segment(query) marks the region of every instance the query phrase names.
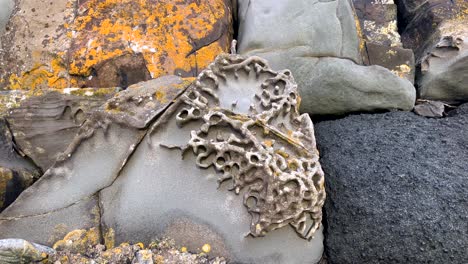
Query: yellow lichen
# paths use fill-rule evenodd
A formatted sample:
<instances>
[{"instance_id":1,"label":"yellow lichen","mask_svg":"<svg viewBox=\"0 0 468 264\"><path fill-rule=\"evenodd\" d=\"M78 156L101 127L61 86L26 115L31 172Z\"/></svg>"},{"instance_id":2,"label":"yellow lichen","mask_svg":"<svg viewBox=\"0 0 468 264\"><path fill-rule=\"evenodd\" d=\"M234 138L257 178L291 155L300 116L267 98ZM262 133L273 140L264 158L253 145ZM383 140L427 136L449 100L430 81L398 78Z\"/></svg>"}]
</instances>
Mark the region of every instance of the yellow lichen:
<instances>
[{"instance_id":1,"label":"yellow lichen","mask_svg":"<svg viewBox=\"0 0 468 264\"><path fill-rule=\"evenodd\" d=\"M211 245L209 244L204 244L202 247L202 251L205 253L209 253L211 250Z\"/></svg>"},{"instance_id":2,"label":"yellow lichen","mask_svg":"<svg viewBox=\"0 0 468 264\"><path fill-rule=\"evenodd\" d=\"M104 240L104 244L106 247L106 249L109 249L114 248L115 244L115 231L111 228L110 228L103 234Z\"/></svg>"},{"instance_id":3,"label":"yellow lichen","mask_svg":"<svg viewBox=\"0 0 468 264\"><path fill-rule=\"evenodd\" d=\"M97 245L100 241L100 236L98 228L92 228L88 230L75 230L68 233L63 239L56 242L53 246L54 249L59 250L64 250L66 249L75 252L80 253L84 253L89 246Z\"/></svg>"}]
</instances>

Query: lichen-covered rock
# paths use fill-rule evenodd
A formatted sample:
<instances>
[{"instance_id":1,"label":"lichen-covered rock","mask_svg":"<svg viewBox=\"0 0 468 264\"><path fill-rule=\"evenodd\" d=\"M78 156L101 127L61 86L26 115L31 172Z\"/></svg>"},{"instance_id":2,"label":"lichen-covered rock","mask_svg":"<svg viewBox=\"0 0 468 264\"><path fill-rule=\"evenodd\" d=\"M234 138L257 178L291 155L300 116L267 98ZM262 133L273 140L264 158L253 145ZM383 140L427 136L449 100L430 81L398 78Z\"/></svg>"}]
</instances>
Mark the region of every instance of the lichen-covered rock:
<instances>
[{"instance_id":1,"label":"lichen-covered rock","mask_svg":"<svg viewBox=\"0 0 468 264\"><path fill-rule=\"evenodd\" d=\"M8 110L8 115L5 117L8 121L17 145L22 152L30 158L45 172L72 141L80 127L91 113L103 104L119 90L112 88L105 88L95 89L91 88L81 89L72 89L68 88L61 91L55 90L47 90L43 94L35 95L21 101L14 107Z\"/></svg>"},{"instance_id":2,"label":"lichen-covered rock","mask_svg":"<svg viewBox=\"0 0 468 264\"><path fill-rule=\"evenodd\" d=\"M18 7L10 20L9 29L3 37L4 50L0 55L6 70L0 72L0 79L4 80L0 85L12 89L26 89L80 87L124 87L142 81L168 74L174 74L186 77L195 76L213 60L220 52L228 50L232 35L232 8L230 0L204 0L162 1L146 0L142 1L92 0L87 1L67 0L48 1L44 0L24 0L18 2Z\"/></svg>"},{"instance_id":3,"label":"lichen-covered rock","mask_svg":"<svg viewBox=\"0 0 468 264\"><path fill-rule=\"evenodd\" d=\"M357 16L359 19L362 36L365 41L364 61L366 65L380 65L390 70L399 77L407 79L413 83L415 76L415 65L414 56L412 50L403 48L397 26L397 7L393 0L376 1L370 0L353 0Z\"/></svg>"},{"instance_id":4,"label":"lichen-covered rock","mask_svg":"<svg viewBox=\"0 0 468 264\"><path fill-rule=\"evenodd\" d=\"M13 10L14 6L14 0L0 0L0 6L2 7L0 10L0 36L1 36L6 28L6 25ZM1 47L1 38L0 40L0 49ZM0 66L2 65L0 61Z\"/></svg>"},{"instance_id":5,"label":"lichen-covered rock","mask_svg":"<svg viewBox=\"0 0 468 264\"><path fill-rule=\"evenodd\" d=\"M34 185L25 192L0 217L11 219L6 237L16 232L22 237L50 236L51 227L22 231L23 225L15 222L15 215L42 214L52 218L51 223L60 220L47 212L60 212L87 197L99 196L101 236L108 248L122 242L136 243L140 241L147 244L157 237L170 237L189 251L221 256L233 262L274 263L317 263L322 256L321 211L325 198L323 173L319 164L312 123L309 117L298 113L300 99L295 82L289 71L274 72L263 59L256 57L245 58L237 55L221 55L190 86L175 76L157 79L145 87L125 90L110 100L83 125L80 132L63 157ZM0 237L7 226L0 222ZM90 214L79 207L76 212L85 215Z\"/></svg>"},{"instance_id":6,"label":"lichen-covered rock","mask_svg":"<svg viewBox=\"0 0 468 264\"><path fill-rule=\"evenodd\" d=\"M420 94L423 99L440 100L450 102L468 101L468 89L466 83L468 83L468 2L464 0L444 1L430 0L426 1L418 0L403 0L398 2L402 20L402 41L405 46L414 50L417 62L421 67L421 73L417 78L417 82L420 88Z\"/></svg>"},{"instance_id":7,"label":"lichen-covered rock","mask_svg":"<svg viewBox=\"0 0 468 264\"><path fill-rule=\"evenodd\" d=\"M28 187L41 175L41 171L31 161L20 154L17 150L7 123L3 118L0 118L0 211L1 211L14 201L22 191Z\"/></svg>"},{"instance_id":8,"label":"lichen-covered rock","mask_svg":"<svg viewBox=\"0 0 468 264\"><path fill-rule=\"evenodd\" d=\"M325 206L326 223L325 240L327 257L330 264L355 263L468 263L468 159L468 104L448 113L449 117L437 119L422 117L410 112L393 112L381 114L364 114L350 116L342 119L321 122L316 125L317 142L321 155L321 163L326 173L327 199Z\"/></svg>"},{"instance_id":9,"label":"lichen-covered rock","mask_svg":"<svg viewBox=\"0 0 468 264\"><path fill-rule=\"evenodd\" d=\"M301 111L316 115L331 115L362 111L375 111L393 109L411 110L414 106L415 96L415 90L411 82L397 76L389 70L377 66L367 67L361 66L360 46L352 3L346 0L320 1L305 1L301 0L281 1L258 0L254 1L239 0L239 50L241 54L261 56L269 61L274 70L289 69L294 75L300 89L302 100Z\"/></svg>"},{"instance_id":10,"label":"lichen-covered rock","mask_svg":"<svg viewBox=\"0 0 468 264\"><path fill-rule=\"evenodd\" d=\"M7 264L30 263L37 263L47 259L49 255L55 254L55 251L51 248L37 244L33 243L20 239L4 239L0 241L0 263Z\"/></svg>"}]
</instances>

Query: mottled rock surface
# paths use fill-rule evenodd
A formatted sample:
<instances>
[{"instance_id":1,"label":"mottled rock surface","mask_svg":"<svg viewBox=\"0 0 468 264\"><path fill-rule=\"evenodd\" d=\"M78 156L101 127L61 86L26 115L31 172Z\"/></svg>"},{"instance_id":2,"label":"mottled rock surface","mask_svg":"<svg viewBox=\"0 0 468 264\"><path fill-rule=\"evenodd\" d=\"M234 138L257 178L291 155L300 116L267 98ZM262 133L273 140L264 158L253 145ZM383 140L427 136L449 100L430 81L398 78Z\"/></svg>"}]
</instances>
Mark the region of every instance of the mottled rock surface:
<instances>
[{"instance_id":1,"label":"mottled rock surface","mask_svg":"<svg viewBox=\"0 0 468 264\"><path fill-rule=\"evenodd\" d=\"M238 49L240 54L257 55L267 59L274 70L291 69L299 86L302 98L301 111L314 115L330 115L361 111L371 111L393 109L411 110L414 106L415 96L415 90L410 81L398 77L389 70L379 66L365 67L358 65L362 63L361 52L364 47L360 42L357 31L355 17L351 1L344 0L324 1L310 1L296 0L276 2L264 0L251 1L241 0L239 4L239 42Z\"/></svg>"},{"instance_id":2,"label":"mottled rock surface","mask_svg":"<svg viewBox=\"0 0 468 264\"><path fill-rule=\"evenodd\" d=\"M99 107L116 93L119 90L115 88L105 88L97 89L87 88L85 89L66 89L62 91L47 90L44 94L32 96L19 102L17 106L8 110L8 114L5 118L9 122L16 144L22 152L30 158L45 172L55 161L60 154L66 149L73 139L81 126L94 110Z\"/></svg>"},{"instance_id":3,"label":"mottled rock surface","mask_svg":"<svg viewBox=\"0 0 468 264\"><path fill-rule=\"evenodd\" d=\"M0 237L15 236L50 245L48 239L58 223L65 221L59 213L79 214L86 226L78 229L88 229L100 224L100 237L108 246L126 241L148 243L158 237L169 237L192 252L201 249L234 262L251 263L317 263L323 253L321 225L322 209L325 198L324 178L318 159L312 123L308 115L299 115L297 107L300 100L295 82L289 71L273 72L263 59L223 55L197 78L193 85L175 76L161 78L139 88L125 90L110 100L85 123L63 157L34 185L24 192L15 202L0 215ZM26 229L25 226L38 217L51 218L39 229ZM65 230L72 226L76 228L75 223L65 223Z\"/></svg>"},{"instance_id":4,"label":"mottled rock surface","mask_svg":"<svg viewBox=\"0 0 468 264\"><path fill-rule=\"evenodd\" d=\"M0 55L5 67L0 72L1 86L12 89L61 88L72 87L126 87L132 84L168 74L173 74L188 77L194 77L212 61L220 53L228 50L232 36L232 8L230 0L206 0L160 1L146 0L142 1L98 0L81 1L75 0L24 0L18 2L18 7L12 16L9 25L10 29L2 38L4 50Z\"/></svg>"},{"instance_id":5,"label":"mottled rock surface","mask_svg":"<svg viewBox=\"0 0 468 264\"><path fill-rule=\"evenodd\" d=\"M6 121L2 118L0 118L0 211L1 211L14 201L21 192L32 184L41 174L41 170L35 166L35 164L18 152L12 137L10 130Z\"/></svg>"},{"instance_id":6,"label":"mottled rock surface","mask_svg":"<svg viewBox=\"0 0 468 264\"><path fill-rule=\"evenodd\" d=\"M420 89L421 98L451 102L468 101L468 58L468 2L464 0L445 1L431 0L426 1L418 0L401 0L398 2L400 15L402 41L405 47L413 49L416 57L416 61L421 67L421 74L416 78Z\"/></svg>"},{"instance_id":7,"label":"mottled rock surface","mask_svg":"<svg viewBox=\"0 0 468 264\"><path fill-rule=\"evenodd\" d=\"M381 0L377 1L365 0L353 0L354 5L359 22L362 36L365 42L364 61L365 65L380 65L390 70L399 77L405 78L414 83L415 73L415 63L412 49L404 49L398 32L397 21L397 7L393 0Z\"/></svg>"},{"instance_id":8,"label":"mottled rock surface","mask_svg":"<svg viewBox=\"0 0 468 264\"><path fill-rule=\"evenodd\" d=\"M468 263L468 257L468 161L468 105L464 105L449 114L448 118L432 119L405 112L394 112L373 115L361 114L334 121L326 121L316 124L317 141L321 156L321 163L326 173L327 199L325 206L326 223L325 242L329 263Z\"/></svg>"},{"instance_id":9,"label":"mottled rock surface","mask_svg":"<svg viewBox=\"0 0 468 264\"><path fill-rule=\"evenodd\" d=\"M2 35L6 28L6 24L7 24L12 11L13 11L14 5L14 0L0 0L0 35ZM1 39L0 41L0 46L1 44Z\"/></svg>"}]
</instances>

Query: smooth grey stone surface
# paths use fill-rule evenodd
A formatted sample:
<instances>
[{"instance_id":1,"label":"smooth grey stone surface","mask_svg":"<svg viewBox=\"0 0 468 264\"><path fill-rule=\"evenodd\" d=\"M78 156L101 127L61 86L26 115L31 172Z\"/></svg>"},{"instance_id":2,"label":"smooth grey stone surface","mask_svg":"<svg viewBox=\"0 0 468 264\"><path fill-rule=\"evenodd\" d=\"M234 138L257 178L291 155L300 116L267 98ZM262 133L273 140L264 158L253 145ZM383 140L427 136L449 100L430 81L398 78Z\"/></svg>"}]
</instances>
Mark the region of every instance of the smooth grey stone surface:
<instances>
[{"instance_id":1,"label":"smooth grey stone surface","mask_svg":"<svg viewBox=\"0 0 468 264\"><path fill-rule=\"evenodd\" d=\"M289 68L296 78L302 99L301 111L316 115L331 115L362 111L374 111L392 109L411 110L414 106L417 92L411 82L406 79L400 78L392 73L387 69L377 65L369 66L360 66L349 60L336 58L322 58L296 57L292 52L273 52L271 53L261 53L256 55L266 58L269 62L273 69L280 69ZM286 61L285 57L290 57Z\"/></svg>"},{"instance_id":2,"label":"smooth grey stone surface","mask_svg":"<svg viewBox=\"0 0 468 264\"><path fill-rule=\"evenodd\" d=\"M445 118L437 119L422 117L410 112L393 112L382 114L365 114L350 116L343 119L319 122L315 127L322 165L326 174L327 200L325 207L325 245L329 263L468 263L468 104L465 104Z\"/></svg>"},{"instance_id":3,"label":"smooth grey stone surface","mask_svg":"<svg viewBox=\"0 0 468 264\"><path fill-rule=\"evenodd\" d=\"M377 66L365 67L357 64L361 63L359 48L359 41L355 24L354 13L351 2L345 0L327 1L289 1L245 0L239 2L239 17L240 23L238 52L244 55L256 55L267 59L274 70L290 69L299 87L302 100L301 111L314 115L337 115L353 112L389 110L393 109L410 110L414 107L416 92L412 83L397 76L387 69Z\"/></svg>"},{"instance_id":4,"label":"smooth grey stone surface","mask_svg":"<svg viewBox=\"0 0 468 264\"><path fill-rule=\"evenodd\" d=\"M326 56L348 58L358 63L362 62L359 48L359 42L351 0L332 0L328 1L314 0L284 0L280 1L262 0L239 0L239 40L238 51L242 54L251 54L276 50L281 51L293 49L297 52L295 56L306 57L321 57Z\"/></svg>"},{"instance_id":5,"label":"smooth grey stone surface","mask_svg":"<svg viewBox=\"0 0 468 264\"><path fill-rule=\"evenodd\" d=\"M6 24L7 24L11 14L13 10L15 1L13 0L0 0L0 36L2 35L5 30ZM0 46L1 44L1 38L0 40Z\"/></svg>"}]
</instances>

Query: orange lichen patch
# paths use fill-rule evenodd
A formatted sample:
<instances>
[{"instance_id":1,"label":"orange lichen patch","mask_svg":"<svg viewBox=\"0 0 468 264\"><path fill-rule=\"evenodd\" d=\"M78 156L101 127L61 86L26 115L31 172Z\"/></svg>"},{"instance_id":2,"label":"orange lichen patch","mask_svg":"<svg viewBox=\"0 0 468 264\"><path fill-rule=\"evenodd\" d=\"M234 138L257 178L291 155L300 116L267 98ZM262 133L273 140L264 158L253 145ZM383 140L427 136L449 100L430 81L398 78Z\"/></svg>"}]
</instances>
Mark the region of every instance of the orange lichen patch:
<instances>
[{"instance_id":1,"label":"orange lichen patch","mask_svg":"<svg viewBox=\"0 0 468 264\"><path fill-rule=\"evenodd\" d=\"M92 228L88 230L75 230L68 233L63 239L56 242L53 246L54 249L59 250L69 250L76 253L84 253L88 247L93 246L99 244L100 240L100 234L98 228Z\"/></svg>"},{"instance_id":2,"label":"orange lichen patch","mask_svg":"<svg viewBox=\"0 0 468 264\"><path fill-rule=\"evenodd\" d=\"M44 64L38 63L31 69L19 75L15 74L11 74L8 81L9 85L9 89L14 90L35 90L41 88L55 88L60 89L66 87L68 87L75 82L70 80L66 77L68 77L67 70L60 57L56 57L51 60L49 64ZM40 60L32 58L35 62Z\"/></svg>"},{"instance_id":3,"label":"orange lichen patch","mask_svg":"<svg viewBox=\"0 0 468 264\"><path fill-rule=\"evenodd\" d=\"M213 35L216 28L225 25L217 22L230 20L230 14L224 0L186 1L191 3L180 1L157 1L143 0L139 1L123 0L89 0L79 8L84 12L76 18L71 28L77 33L69 55L70 62L69 67L70 74L88 76L94 66L102 62L125 53L142 53L147 63L147 67L153 78L168 74L180 73L182 75L193 75L194 69L206 67L221 51L227 51L229 44L228 33L223 37ZM227 28L220 31L227 32ZM198 45L204 48L199 49Z\"/></svg>"}]
</instances>

